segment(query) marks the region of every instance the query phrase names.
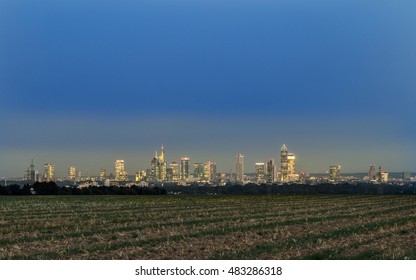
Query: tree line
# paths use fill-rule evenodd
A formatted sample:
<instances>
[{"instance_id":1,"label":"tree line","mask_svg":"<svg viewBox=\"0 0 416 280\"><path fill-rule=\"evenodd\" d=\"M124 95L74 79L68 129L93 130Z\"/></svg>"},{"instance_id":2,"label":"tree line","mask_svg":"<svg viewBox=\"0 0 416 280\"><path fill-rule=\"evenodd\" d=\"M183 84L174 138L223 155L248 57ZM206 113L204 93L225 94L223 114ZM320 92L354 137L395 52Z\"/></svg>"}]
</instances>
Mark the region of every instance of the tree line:
<instances>
[{"instance_id":1,"label":"tree line","mask_svg":"<svg viewBox=\"0 0 416 280\"><path fill-rule=\"evenodd\" d=\"M22 187L17 185L0 186L0 195L164 195L168 193L162 188L158 187L154 187L150 188L135 186L129 187L121 187L117 186L103 187L92 186L80 188L74 187L61 187L57 186L55 182L36 182L31 185L27 184Z\"/></svg>"},{"instance_id":2,"label":"tree line","mask_svg":"<svg viewBox=\"0 0 416 280\"><path fill-rule=\"evenodd\" d=\"M346 194L350 195L357 194L366 194L370 195L381 194L389 195L410 194L416 194L416 185L412 184L406 185L397 185L360 183L350 184L352 183L333 184L325 183L316 185L300 184L285 184L281 185L275 184L271 185L263 184L259 185L255 184L248 184L244 185L234 184L227 184L224 186L201 186L194 184L187 186L177 186L171 185L147 187L132 186L130 187L121 187L117 186L103 187L92 186L80 188L74 187L58 187L55 182L37 182L31 185L27 184L22 187L18 185L0 186L0 195L158 195L175 194L198 195L257 195L272 194L276 195L281 194L287 195L296 194L302 195L325 194Z\"/></svg>"}]
</instances>

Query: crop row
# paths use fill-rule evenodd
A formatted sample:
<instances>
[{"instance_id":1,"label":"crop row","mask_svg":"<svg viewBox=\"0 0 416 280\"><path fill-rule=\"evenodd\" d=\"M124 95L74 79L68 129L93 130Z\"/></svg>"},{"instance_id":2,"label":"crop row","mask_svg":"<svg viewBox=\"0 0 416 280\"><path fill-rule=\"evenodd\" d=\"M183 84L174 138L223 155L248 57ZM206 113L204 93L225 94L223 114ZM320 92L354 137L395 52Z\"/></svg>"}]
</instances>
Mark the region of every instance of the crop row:
<instances>
[{"instance_id":1,"label":"crop row","mask_svg":"<svg viewBox=\"0 0 416 280\"><path fill-rule=\"evenodd\" d=\"M28 199L14 198L0 199L0 233L0 258L5 259L192 259L294 258L324 258L328 259L357 258L414 258L414 230L416 223L416 199L412 196L265 196L233 197L229 196L209 197L176 196L158 197L120 197L67 197L60 201L58 197L40 197ZM12 208L23 204L15 213Z\"/></svg>"}]
</instances>

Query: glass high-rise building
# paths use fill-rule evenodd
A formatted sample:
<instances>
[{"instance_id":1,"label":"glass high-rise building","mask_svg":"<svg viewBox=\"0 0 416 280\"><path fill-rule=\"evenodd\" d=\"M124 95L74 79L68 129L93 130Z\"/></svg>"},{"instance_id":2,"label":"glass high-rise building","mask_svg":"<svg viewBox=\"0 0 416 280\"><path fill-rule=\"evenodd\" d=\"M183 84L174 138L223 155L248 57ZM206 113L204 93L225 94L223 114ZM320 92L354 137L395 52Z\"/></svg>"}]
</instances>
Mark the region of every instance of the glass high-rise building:
<instances>
[{"instance_id":1,"label":"glass high-rise building","mask_svg":"<svg viewBox=\"0 0 416 280\"><path fill-rule=\"evenodd\" d=\"M102 181L106 179L106 169L102 169L104 168L100 169L99 174L99 180Z\"/></svg>"},{"instance_id":2,"label":"glass high-rise building","mask_svg":"<svg viewBox=\"0 0 416 280\"><path fill-rule=\"evenodd\" d=\"M188 180L190 172L189 167L189 163L190 159L187 157L182 157L181 160L180 172L180 176L181 180L185 180L184 181Z\"/></svg>"},{"instance_id":3,"label":"glass high-rise building","mask_svg":"<svg viewBox=\"0 0 416 280\"><path fill-rule=\"evenodd\" d=\"M203 167L204 175L203 174L204 179L210 182L214 182L217 181L216 170L216 163L209 161L207 162L205 162Z\"/></svg>"},{"instance_id":4,"label":"glass high-rise building","mask_svg":"<svg viewBox=\"0 0 416 280\"><path fill-rule=\"evenodd\" d=\"M193 175L195 180L196 179L202 179L204 176L204 164L199 162L193 164L194 171Z\"/></svg>"},{"instance_id":5,"label":"glass high-rise building","mask_svg":"<svg viewBox=\"0 0 416 280\"><path fill-rule=\"evenodd\" d=\"M49 181L53 181L54 179L54 167L53 165L49 163L45 163L44 166L44 180L48 182Z\"/></svg>"},{"instance_id":6,"label":"glass high-rise building","mask_svg":"<svg viewBox=\"0 0 416 280\"><path fill-rule=\"evenodd\" d=\"M276 171L274 159L270 159L267 163L266 168L266 181L267 183L271 183L275 182L276 178Z\"/></svg>"},{"instance_id":7,"label":"glass high-rise building","mask_svg":"<svg viewBox=\"0 0 416 280\"><path fill-rule=\"evenodd\" d=\"M243 182L244 176L244 155L241 154L237 154L236 159L236 181L239 182Z\"/></svg>"},{"instance_id":8,"label":"glass high-rise building","mask_svg":"<svg viewBox=\"0 0 416 280\"><path fill-rule=\"evenodd\" d=\"M331 181L339 181L340 178L341 166L337 165L334 165L329 167L329 176Z\"/></svg>"},{"instance_id":9,"label":"glass high-rise building","mask_svg":"<svg viewBox=\"0 0 416 280\"><path fill-rule=\"evenodd\" d=\"M288 151L285 144L283 144L280 154L280 162L281 166L280 171L281 181L284 182L288 182L289 178L289 164L288 155Z\"/></svg>"},{"instance_id":10,"label":"glass high-rise building","mask_svg":"<svg viewBox=\"0 0 416 280\"><path fill-rule=\"evenodd\" d=\"M179 166L178 162L174 161L173 160L170 164L170 167L172 171L172 181L178 181L179 179Z\"/></svg>"},{"instance_id":11,"label":"glass high-rise building","mask_svg":"<svg viewBox=\"0 0 416 280\"><path fill-rule=\"evenodd\" d=\"M368 175L370 181L375 181L377 180L377 176L375 164L371 164L370 167L370 169Z\"/></svg>"},{"instance_id":12,"label":"glass high-rise building","mask_svg":"<svg viewBox=\"0 0 416 280\"><path fill-rule=\"evenodd\" d=\"M126 181L127 179L127 174L125 170L124 160L116 160L115 163L115 180L120 181Z\"/></svg>"},{"instance_id":13,"label":"glass high-rise building","mask_svg":"<svg viewBox=\"0 0 416 280\"><path fill-rule=\"evenodd\" d=\"M265 182L265 174L266 176L265 167L265 163L257 163L255 164L256 176L256 181L259 185L260 184Z\"/></svg>"},{"instance_id":14,"label":"glass high-rise building","mask_svg":"<svg viewBox=\"0 0 416 280\"><path fill-rule=\"evenodd\" d=\"M75 180L76 174L76 170L74 166L70 166L68 169L68 180Z\"/></svg>"}]
</instances>

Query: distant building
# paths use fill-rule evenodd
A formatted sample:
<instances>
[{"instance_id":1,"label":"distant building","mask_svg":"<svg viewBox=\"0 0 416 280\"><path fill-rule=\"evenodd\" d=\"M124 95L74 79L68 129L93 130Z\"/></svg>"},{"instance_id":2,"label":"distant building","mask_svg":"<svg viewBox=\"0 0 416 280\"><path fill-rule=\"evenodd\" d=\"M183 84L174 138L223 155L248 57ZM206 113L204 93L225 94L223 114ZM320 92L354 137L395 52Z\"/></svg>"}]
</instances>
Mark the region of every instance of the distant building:
<instances>
[{"instance_id":1,"label":"distant building","mask_svg":"<svg viewBox=\"0 0 416 280\"><path fill-rule=\"evenodd\" d=\"M338 166L334 165L329 167L329 176L331 181L339 181L340 179L341 166Z\"/></svg>"},{"instance_id":2,"label":"distant building","mask_svg":"<svg viewBox=\"0 0 416 280\"><path fill-rule=\"evenodd\" d=\"M25 180L33 182L38 181L38 171L35 170L35 166L32 158L30 166L27 170L25 176Z\"/></svg>"},{"instance_id":3,"label":"distant building","mask_svg":"<svg viewBox=\"0 0 416 280\"><path fill-rule=\"evenodd\" d=\"M49 163L45 163L44 166L44 175L43 177L44 181L48 182L49 181L53 181L54 179L54 167L53 165Z\"/></svg>"},{"instance_id":4,"label":"distant building","mask_svg":"<svg viewBox=\"0 0 416 280\"><path fill-rule=\"evenodd\" d=\"M244 178L244 155L240 154L239 153L236 157L236 181L239 182L243 182Z\"/></svg>"},{"instance_id":5,"label":"distant building","mask_svg":"<svg viewBox=\"0 0 416 280\"><path fill-rule=\"evenodd\" d=\"M170 167L172 171L172 181L178 181L179 179L179 166L178 162L174 161L173 160L170 164Z\"/></svg>"},{"instance_id":6,"label":"distant building","mask_svg":"<svg viewBox=\"0 0 416 280\"><path fill-rule=\"evenodd\" d=\"M82 178L81 173L82 172L78 170L77 172L76 170L76 175L75 180L76 180L80 181Z\"/></svg>"},{"instance_id":7,"label":"distant building","mask_svg":"<svg viewBox=\"0 0 416 280\"><path fill-rule=\"evenodd\" d=\"M170 167L169 166L166 170L166 179L168 182L172 182L173 180L173 169Z\"/></svg>"},{"instance_id":8,"label":"distant building","mask_svg":"<svg viewBox=\"0 0 416 280\"><path fill-rule=\"evenodd\" d=\"M288 182L289 179L288 178L290 173L289 172L288 153L288 151L285 144L283 144L281 149L280 156L280 162L281 166L280 169L281 181L284 182Z\"/></svg>"},{"instance_id":9,"label":"distant building","mask_svg":"<svg viewBox=\"0 0 416 280\"><path fill-rule=\"evenodd\" d=\"M260 184L265 182L265 164L263 163L257 163L255 164L256 176L256 181L259 185Z\"/></svg>"},{"instance_id":10,"label":"distant building","mask_svg":"<svg viewBox=\"0 0 416 280\"><path fill-rule=\"evenodd\" d=\"M368 173L369 181L376 181L377 179L376 169L374 164L371 164L370 167L370 169Z\"/></svg>"},{"instance_id":11,"label":"distant building","mask_svg":"<svg viewBox=\"0 0 416 280\"><path fill-rule=\"evenodd\" d=\"M74 166L70 166L68 169L68 180L75 180L76 174L76 170Z\"/></svg>"},{"instance_id":12,"label":"distant building","mask_svg":"<svg viewBox=\"0 0 416 280\"><path fill-rule=\"evenodd\" d=\"M204 163L204 180L211 182L215 182L217 181L216 174L216 163L209 161Z\"/></svg>"},{"instance_id":13,"label":"distant building","mask_svg":"<svg viewBox=\"0 0 416 280\"><path fill-rule=\"evenodd\" d=\"M99 179L100 181L104 181L106 178L106 169L100 169L99 174Z\"/></svg>"},{"instance_id":14,"label":"distant building","mask_svg":"<svg viewBox=\"0 0 416 280\"><path fill-rule=\"evenodd\" d=\"M125 160L116 160L115 163L115 180L118 181L127 181L127 174L125 170L124 161Z\"/></svg>"},{"instance_id":15,"label":"distant building","mask_svg":"<svg viewBox=\"0 0 416 280\"><path fill-rule=\"evenodd\" d=\"M146 176L146 171L138 171L137 170L136 175L135 181L138 182L144 180Z\"/></svg>"},{"instance_id":16,"label":"distant building","mask_svg":"<svg viewBox=\"0 0 416 280\"><path fill-rule=\"evenodd\" d=\"M157 153L158 152L155 152L155 156L151 161L151 165L149 177L150 181L157 181L160 172L159 171L159 167L160 167L158 158Z\"/></svg>"},{"instance_id":17,"label":"distant building","mask_svg":"<svg viewBox=\"0 0 416 280\"><path fill-rule=\"evenodd\" d=\"M152 182L158 181L163 182L167 180L167 164L165 161L165 154L164 147L162 144L160 153L158 157L157 151L155 151L155 155L153 159L151 161L151 167L150 172L147 177L149 182L150 181L154 181Z\"/></svg>"},{"instance_id":18,"label":"distant building","mask_svg":"<svg viewBox=\"0 0 416 280\"><path fill-rule=\"evenodd\" d=\"M159 181L166 181L167 175L167 166L166 162L160 162L159 160L159 175L158 177Z\"/></svg>"},{"instance_id":19,"label":"distant building","mask_svg":"<svg viewBox=\"0 0 416 280\"><path fill-rule=\"evenodd\" d=\"M266 182L268 183L272 183L276 181L276 169L274 159L270 159L267 163L266 170Z\"/></svg>"},{"instance_id":20,"label":"distant building","mask_svg":"<svg viewBox=\"0 0 416 280\"><path fill-rule=\"evenodd\" d=\"M198 162L193 164L194 172L194 174L193 172L194 179L198 179L199 180L204 178L204 165L205 164L201 163Z\"/></svg>"},{"instance_id":21,"label":"distant building","mask_svg":"<svg viewBox=\"0 0 416 280\"><path fill-rule=\"evenodd\" d=\"M294 154L292 153L288 153L287 157L288 161L288 167L289 175L292 175L296 173L295 170L295 160L296 158Z\"/></svg>"},{"instance_id":22,"label":"distant building","mask_svg":"<svg viewBox=\"0 0 416 280\"><path fill-rule=\"evenodd\" d=\"M389 173L384 171L381 171L380 174L380 182L388 182L389 178Z\"/></svg>"},{"instance_id":23,"label":"distant building","mask_svg":"<svg viewBox=\"0 0 416 280\"><path fill-rule=\"evenodd\" d=\"M180 179L186 181L188 180L190 172L189 171L189 164L190 158L186 157L182 157L181 159L180 172Z\"/></svg>"}]
</instances>

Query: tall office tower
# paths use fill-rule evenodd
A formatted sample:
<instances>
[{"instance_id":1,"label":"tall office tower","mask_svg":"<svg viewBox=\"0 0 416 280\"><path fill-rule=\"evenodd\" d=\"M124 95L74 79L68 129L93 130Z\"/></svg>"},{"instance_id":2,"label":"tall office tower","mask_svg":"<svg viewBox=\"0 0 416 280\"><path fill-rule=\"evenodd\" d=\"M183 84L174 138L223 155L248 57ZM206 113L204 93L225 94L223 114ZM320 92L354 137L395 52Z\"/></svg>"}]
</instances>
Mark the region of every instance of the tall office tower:
<instances>
[{"instance_id":1,"label":"tall office tower","mask_svg":"<svg viewBox=\"0 0 416 280\"><path fill-rule=\"evenodd\" d=\"M45 163L44 166L44 181L53 181L54 179L54 167L53 165L49 163Z\"/></svg>"},{"instance_id":2,"label":"tall office tower","mask_svg":"<svg viewBox=\"0 0 416 280\"><path fill-rule=\"evenodd\" d=\"M172 181L178 181L179 179L179 166L178 162L174 161L173 160L170 164L170 168L172 169Z\"/></svg>"},{"instance_id":3,"label":"tall office tower","mask_svg":"<svg viewBox=\"0 0 416 280\"><path fill-rule=\"evenodd\" d=\"M159 162L157 154L157 152L156 152L154 157L151 162L151 166L149 180L152 181L157 181L159 177Z\"/></svg>"},{"instance_id":4,"label":"tall office tower","mask_svg":"<svg viewBox=\"0 0 416 280\"><path fill-rule=\"evenodd\" d=\"M202 163L194 163L193 165L194 171L194 175L193 175L195 179L200 179L204 178L204 164Z\"/></svg>"},{"instance_id":5,"label":"tall office tower","mask_svg":"<svg viewBox=\"0 0 416 280\"><path fill-rule=\"evenodd\" d=\"M162 143L161 148L161 152L158 158L159 162L165 162L165 156L164 147Z\"/></svg>"},{"instance_id":6,"label":"tall office tower","mask_svg":"<svg viewBox=\"0 0 416 280\"><path fill-rule=\"evenodd\" d=\"M28 181L35 182L37 180L36 175L37 177L37 172L33 163L33 159L32 158L30 167L26 170L25 175L25 180Z\"/></svg>"},{"instance_id":7,"label":"tall office tower","mask_svg":"<svg viewBox=\"0 0 416 280\"><path fill-rule=\"evenodd\" d=\"M339 181L340 178L341 166L336 166L334 165L329 167L329 176L331 181Z\"/></svg>"},{"instance_id":8,"label":"tall office tower","mask_svg":"<svg viewBox=\"0 0 416 280\"><path fill-rule=\"evenodd\" d=\"M203 176L204 180L211 182L213 182L217 181L216 172L216 163L209 161L207 162L205 162L203 166Z\"/></svg>"},{"instance_id":9,"label":"tall office tower","mask_svg":"<svg viewBox=\"0 0 416 280\"><path fill-rule=\"evenodd\" d=\"M370 181L374 181L378 179L377 178L376 169L374 164L372 164L371 163L370 168L368 175Z\"/></svg>"},{"instance_id":10,"label":"tall office tower","mask_svg":"<svg viewBox=\"0 0 416 280\"><path fill-rule=\"evenodd\" d=\"M380 171L380 176L379 174L380 178L379 181L382 182L388 182L388 179L389 173L385 171Z\"/></svg>"},{"instance_id":11,"label":"tall office tower","mask_svg":"<svg viewBox=\"0 0 416 280\"><path fill-rule=\"evenodd\" d=\"M265 164L263 163L255 163L256 177L256 181L259 185L260 184L265 182Z\"/></svg>"},{"instance_id":12,"label":"tall office tower","mask_svg":"<svg viewBox=\"0 0 416 280\"><path fill-rule=\"evenodd\" d=\"M286 144L283 144L280 155L281 169L280 167L281 181L284 182L288 182L289 180L289 173L290 175L289 166L288 151L285 145Z\"/></svg>"},{"instance_id":13,"label":"tall office tower","mask_svg":"<svg viewBox=\"0 0 416 280\"><path fill-rule=\"evenodd\" d=\"M166 162L159 162L159 180L162 181L166 181L167 173L166 175L167 170L167 166Z\"/></svg>"},{"instance_id":14,"label":"tall office tower","mask_svg":"<svg viewBox=\"0 0 416 280\"><path fill-rule=\"evenodd\" d=\"M115 163L115 180L120 181L126 181L127 179L127 174L125 170L124 161L125 160L116 160Z\"/></svg>"},{"instance_id":15,"label":"tall office tower","mask_svg":"<svg viewBox=\"0 0 416 280\"><path fill-rule=\"evenodd\" d=\"M191 160L187 157L183 157L181 158L180 175L180 179L183 180L188 180L189 176L189 160Z\"/></svg>"},{"instance_id":16,"label":"tall office tower","mask_svg":"<svg viewBox=\"0 0 416 280\"><path fill-rule=\"evenodd\" d=\"M102 181L106 179L106 169L102 169L104 168L100 169L99 174L99 180Z\"/></svg>"},{"instance_id":17,"label":"tall office tower","mask_svg":"<svg viewBox=\"0 0 416 280\"><path fill-rule=\"evenodd\" d=\"M173 181L173 171L171 167L168 167L166 170L166 181L171 182Z\"/></svg>"},{"instance_id":18,"label":"tall office tower","mask_svg":"<svg viewBox=\"0 0 416 280\"><path fill-rule=\"evenodd\" d=\"M266 181L267 183L271 183L275 182L276 178L276 171L274 159L270 159L267 163L266 168Z\"/></svg>"},{"instance_id":19,"label":"tall office tower","mask_svg":"<svg viewBox=\"0 0 416 280\"><path fill-rule=\"evenodd\" d=\"M29 180L33 182L37 181L37 170L36 172L34 164L33 162L33 158L31 161L31 164L29 168Z\"/></svg>"},{"instance_id":20,"label":"tall office tower","mask_svg":"<svg viewBox=\"0 0 416 280\"><path fill-rule=\"evenodd\" d=\"M236 181L239 182L243 182L244 176L244 155L240 154L239 153L236 157Z\"/></svg>"},{"instance_id":21,"label":"tall office tower","mask_svg":"<svg viewBox=\"0 0 416 280\"><path fill-rule=\"evenodd\" d=\"M288 153L288 157L287 155L288 161L288 165L289 175L295 174L295 155L292 153Z\"/></svg>"},{"instance_id":22,"label":"tall office tower","mask_svg":"<svg viewBox=\"0 0 416 280\"><path fill-rule=\"evenodd\" d=\"M68 169L68 180L75 180L76 174L76 170L74 166L70 166Z\"/></svg>"},{"instance_id":23,"label":"tall office tower","mask_svg":"<svg viewBox=\"0 0 416 280\"><path fill-rule=\"evenodd\" d=\"M144 180L146 176L146 171L138 171L137 170L136 175L135 181L138 182Z\"/></svg>"}]
</instances>

